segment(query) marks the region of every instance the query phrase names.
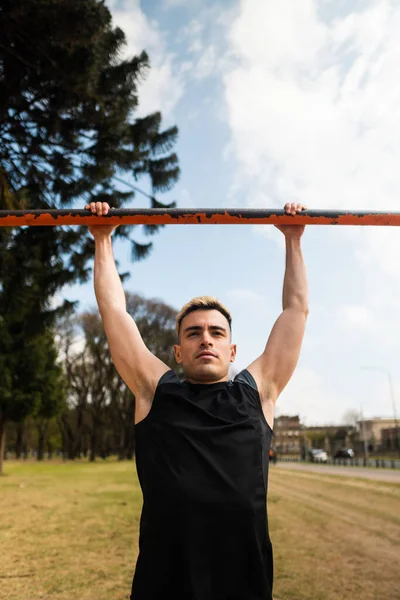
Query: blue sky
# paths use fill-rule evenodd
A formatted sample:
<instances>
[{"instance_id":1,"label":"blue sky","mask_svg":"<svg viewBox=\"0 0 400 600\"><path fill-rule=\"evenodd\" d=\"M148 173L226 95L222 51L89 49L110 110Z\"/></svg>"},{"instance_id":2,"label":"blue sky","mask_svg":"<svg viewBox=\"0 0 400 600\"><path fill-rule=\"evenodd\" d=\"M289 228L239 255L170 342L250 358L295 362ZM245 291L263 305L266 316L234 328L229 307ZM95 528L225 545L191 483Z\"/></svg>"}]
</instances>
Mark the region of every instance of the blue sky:
<instances>
[{"instance_id":1,"label":"blue sky","mask_svg":"<svg viewBox=\"0 0 400 600\"><path fill-rule=\"evenodd\" d=\"M398 161L400 146L400 80L397 73L400 56L400 4L394 0L303 0L297 3L290 0L190 0L108 0L115 22L127 35L127 57L146 49L153 67L140 92L139 116L161 109L165 127L175 123L180 129L177 147L182 173L179 184L160 200L176 200L180 207L276 207L297 199L312 208L399 210L400 172ZM295 374L279 400L277 414L299 414L307 424L340 423L347 410L362 410L365 417L394 415L385 372L361 370L366 365L391 372L397 399L400 391L398 367L400 351L400 236L396 228L312 227L306 229L303 244L310 286L310 313L302 354ZM155 246L149 259L131 265L128 246L116 245L114 249L123 269L132 272L126 288L149 297L158 297L178 309L194 295L210 294L219 297L233 312L234 339L238 346L236 369L244 368L261 353L273 323L280 313L284 258L283 236L272 226L168 226L152 238ZM64 290L66 298L79 299L82 310L95 305L91 284ZM145 199L137 195L134 206L147 206ZM146 191L148 184L144 179L139 185Z\"/></svg>"}]
</instances>

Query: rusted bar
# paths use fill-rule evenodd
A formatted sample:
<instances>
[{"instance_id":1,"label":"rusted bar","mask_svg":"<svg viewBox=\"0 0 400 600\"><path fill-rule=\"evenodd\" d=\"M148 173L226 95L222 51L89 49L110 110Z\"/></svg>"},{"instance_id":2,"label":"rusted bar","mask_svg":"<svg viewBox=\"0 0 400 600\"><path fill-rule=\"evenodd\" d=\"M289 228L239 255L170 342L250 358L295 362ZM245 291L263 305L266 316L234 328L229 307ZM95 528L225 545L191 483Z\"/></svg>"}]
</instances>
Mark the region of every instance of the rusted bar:
<instances>
[{"instance_id":1,"label":"rusted bar","mask_svg":"<svg viewBox=\"0 0 400 600\"><path fill-rule=\"evenodd\" d=\"M0 211L0 226L12 227L17 226L48 226L110 224L123 224L130 225L147 224L151 225L164 224L250 224L291 225L295 224L314 225L349 225L372 226L400 226L400 212L345 211L327 210L308 210L294 216L288 215L280 209L181 209L114 209L106 216L97 216L83 209L39 210L15 211Z\"/></svg>"}]
</instances>

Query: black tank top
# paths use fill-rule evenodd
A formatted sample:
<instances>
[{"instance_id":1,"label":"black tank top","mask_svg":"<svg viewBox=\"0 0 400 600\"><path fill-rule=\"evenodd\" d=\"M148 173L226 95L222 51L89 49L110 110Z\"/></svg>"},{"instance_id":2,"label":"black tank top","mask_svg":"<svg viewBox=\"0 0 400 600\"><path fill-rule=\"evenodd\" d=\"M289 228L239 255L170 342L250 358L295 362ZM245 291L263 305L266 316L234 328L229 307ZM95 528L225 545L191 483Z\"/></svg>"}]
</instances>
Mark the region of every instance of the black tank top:
<instances>
[{"instance_id":1,"label":"black tank top","mask_svg":"<svg viewBox=\"0 0 400 600\"><path fill-rule=\"evenodd\" d=\"M169 371L159 380L150 413L136 425L136 465L143 496L143 506L140 524L139 554L132 586L131 600L272 600L273 564L271 543L269 538L266 505L269 453L272 431L265 419L255 381L248 371L244 370L232 381L213 384L193 384L180 381L174 371Z\"/></svg>"}]
</instances>

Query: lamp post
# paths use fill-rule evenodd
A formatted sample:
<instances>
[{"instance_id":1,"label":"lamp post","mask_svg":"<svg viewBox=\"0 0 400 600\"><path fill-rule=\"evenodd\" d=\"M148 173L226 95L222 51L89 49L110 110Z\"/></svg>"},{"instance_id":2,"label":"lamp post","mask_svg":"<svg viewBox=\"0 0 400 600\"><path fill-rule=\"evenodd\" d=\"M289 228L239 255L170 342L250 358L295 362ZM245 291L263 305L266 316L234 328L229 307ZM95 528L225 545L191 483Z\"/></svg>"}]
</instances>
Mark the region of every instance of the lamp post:
<instances>
[{"instance_id":1,"label":"lamp post","mask_svg":"<svg viewBox=\"0 0 400 600\"><path fill-rule=\"evenodd\" d=\"M366 441L365 427L363 414L362 403L360 403L360 410L361 426L363 439L364 449L365 463L368 464L369 457L367 439Z\"/></svg>"},{"instance_id":2,"label":"lamp post","mask_svg":"<svg viewBox=\"0 0 400 600\"><path fill-rule=\"evenodd\" d=\"M395 398L393 383L391 374L388 370L378 367L362 367L363 370L376 371L383 373L387 376L388 380L393 412L397 441L397 448L400 456L400 433L399 426L397 418L397 414Z\"/></svg>"}]
</instances>

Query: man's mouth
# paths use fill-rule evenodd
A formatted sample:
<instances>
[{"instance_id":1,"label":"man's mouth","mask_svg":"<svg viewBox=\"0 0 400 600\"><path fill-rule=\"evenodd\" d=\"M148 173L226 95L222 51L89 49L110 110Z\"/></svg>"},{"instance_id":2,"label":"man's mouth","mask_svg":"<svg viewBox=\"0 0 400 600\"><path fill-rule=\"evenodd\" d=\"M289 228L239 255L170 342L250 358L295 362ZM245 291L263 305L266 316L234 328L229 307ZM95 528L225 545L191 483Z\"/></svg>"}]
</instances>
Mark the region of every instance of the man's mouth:
<instances>
[{"instance_id":1,"label":"man's mouth","mask_svg":"<svg viewBox=\"0 0 400 600\"><path fill-rule=\"evenodd\" d=\"M214 357L215 359L216 355L214 353L207 351L203 352L201 352L197 357L197 358L204 357Z\"/></svg>"}]
</instances>

